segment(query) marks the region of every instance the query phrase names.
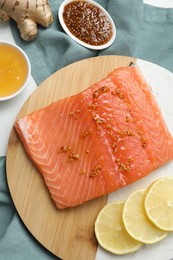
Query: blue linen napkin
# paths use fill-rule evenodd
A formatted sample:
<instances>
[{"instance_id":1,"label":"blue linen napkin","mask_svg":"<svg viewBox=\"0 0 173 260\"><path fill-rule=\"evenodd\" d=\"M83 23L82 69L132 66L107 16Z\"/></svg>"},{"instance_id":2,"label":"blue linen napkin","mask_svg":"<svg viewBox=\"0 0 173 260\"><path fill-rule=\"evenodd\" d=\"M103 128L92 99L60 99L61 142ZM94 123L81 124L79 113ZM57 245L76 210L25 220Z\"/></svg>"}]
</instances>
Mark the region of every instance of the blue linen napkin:
<instances>
[{"instance_id":1,"label":"blue linen napkin","mask_svg":"<svg viewBox=\"0 0 173 260\"><path fill-rule=\"evenodd\" d=\"M15 41L28 55L31 62L32 70L32 74L38 85L46 78L56 71L64 66L76 61L83 59L100 55L117 55L132 56L150 61L162 66L173 72L173 39L172 35L173 17L173 9L153 7L148 5L144 5L142 0L127 0L97 0L98 3L105 7L112 17L117 27L117 37L112 46L107 49L100 51L95 51L87 49L77 44L66 35L62 29L57 18L57 11L62 1L49 0L54 17L54 23L47 29L39 27L39 34L36 40L32 42L24 42L21 38L15 22L11 22L11 28ZM23 224L18 215L10 197L7 183L5 175L5 157L1 157L0 160L0 260L40 259L54 259L55 257L45 249L32 237Z\"/></svg>"}]
</instances>

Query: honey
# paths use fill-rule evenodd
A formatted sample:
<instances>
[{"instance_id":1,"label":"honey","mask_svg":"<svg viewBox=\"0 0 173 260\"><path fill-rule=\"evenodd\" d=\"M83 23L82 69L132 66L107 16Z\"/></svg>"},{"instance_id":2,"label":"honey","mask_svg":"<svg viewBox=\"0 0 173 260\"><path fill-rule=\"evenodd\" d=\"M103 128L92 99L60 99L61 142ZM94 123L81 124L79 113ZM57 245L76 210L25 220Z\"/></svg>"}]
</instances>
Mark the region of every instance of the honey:
<instances>
[{"instance_id":1,"label":"honey","mask_svg":"<svg viewBox=\"0 0 173 260\"><path fill-rule=\"evenodd\" d=\"M5 97L9 95L11 95L18 91L23 85L25 82L27 78L28 72L28 65L25 59L25 58L19 50L14 47L10 45L6 44L2 43L4 44L0 44L0 97Z\"/></svg>"}]
</instances>

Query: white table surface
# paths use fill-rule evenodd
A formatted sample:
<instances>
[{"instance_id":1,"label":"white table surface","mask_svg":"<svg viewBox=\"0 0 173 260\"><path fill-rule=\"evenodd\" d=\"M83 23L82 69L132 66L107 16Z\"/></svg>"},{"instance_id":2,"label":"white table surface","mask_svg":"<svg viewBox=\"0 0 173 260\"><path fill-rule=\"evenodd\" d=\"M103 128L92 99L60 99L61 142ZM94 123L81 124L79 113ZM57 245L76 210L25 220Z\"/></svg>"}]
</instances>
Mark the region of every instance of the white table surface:
<instances>
[{"instance_id":1,"label":"white table surface","mask_svg":"<svg viewBox=\"0 0 173 260\"><path fill-rule=\"evenodd\" d=\"M1 101L0 104L0 152L0 156L4 156L6 155L7 147L11 129L17 114L25 101L30 94L35 90L37 86L34 80L31 76L26 88L20 95L8 101ZM9 23L4 24L0 22L0 40L11 41L9 42L14 42L12 35L10 30ZM144 0L145 3L155 6L162 7L173 8L173 0Z\"/></svg>"}]
</instances>

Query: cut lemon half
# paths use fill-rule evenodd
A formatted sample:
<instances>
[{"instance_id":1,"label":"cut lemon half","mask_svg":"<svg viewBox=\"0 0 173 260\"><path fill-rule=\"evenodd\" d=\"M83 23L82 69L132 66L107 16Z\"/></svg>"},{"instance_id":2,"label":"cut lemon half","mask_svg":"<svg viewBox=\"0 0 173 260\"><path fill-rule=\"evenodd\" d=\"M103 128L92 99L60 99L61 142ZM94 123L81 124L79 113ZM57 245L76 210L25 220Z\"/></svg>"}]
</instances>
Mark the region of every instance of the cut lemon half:
<instances>
[{"instance_id":1,"label":"cut lemon half","mask_svg":"<svg viewBox=\"0 0 173 260\"><path fill-rule=\"evenodd\" d=\"M130 236L139 241L146 244L152 244L162 240L163 239L167 236L168 232L161 230L154 225L148 218L145 211L144 206L144 199L146 192L145 190L139 190L132 193L125 203L123 211L123 221L126 229Z\"/></svg>"},{"instance_id":2,"label":"cut lemon half","mask_svg":"<svg viewBox=\"0 0 173 260\"><path fill-rule=\"evenodd\" d=\"M159 179L156 181L150 186L146 195L144 204L146 213L148 217L153 223L154 225L163 230L168 231L173 231L173 178L167 177L168 178L163 178Z\"/></svg>"},{"instance_id":3,"label":"cut lemon half","mask_svg":"<svg viewBox=\"0 0 173 260\"><path fill-rule=\"evenodd\" d=\"M124 204L124 202L112 202L108 204L107 204L99 213L95 223L95 231L96 237L99 243L103 248L112 253L117 254L126 254L131 253L136 251L143 245L141 242L137 241L130 236L127 232L124 226L122 219L122 215Z\"/></svg>"}]
</instances>

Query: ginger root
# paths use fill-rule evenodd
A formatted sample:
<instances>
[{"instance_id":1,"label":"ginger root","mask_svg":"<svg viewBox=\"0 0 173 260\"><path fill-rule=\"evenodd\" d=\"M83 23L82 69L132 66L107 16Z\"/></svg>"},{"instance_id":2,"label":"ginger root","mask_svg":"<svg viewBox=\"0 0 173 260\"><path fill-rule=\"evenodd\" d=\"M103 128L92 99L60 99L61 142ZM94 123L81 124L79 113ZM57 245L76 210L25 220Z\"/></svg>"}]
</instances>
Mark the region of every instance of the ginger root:
<instances>
[{"instance_id":1,"label":"ginger root","mask_svg":"<svg viewBox=\"0 0 173 260\"><path fill-rule=\"evenodd\" d=\"M53 20L53 16L49 5L48 0L24 0L26 1L20 0L0 0L0 21L5 22L9 21L10 17L16 21L19 31L20 29L21 37L26 41L30 41L36 38L38 32L37 25L38 24L43 25L41 26L47 27L51 24Z\"/></svg>"}]
</instances>

